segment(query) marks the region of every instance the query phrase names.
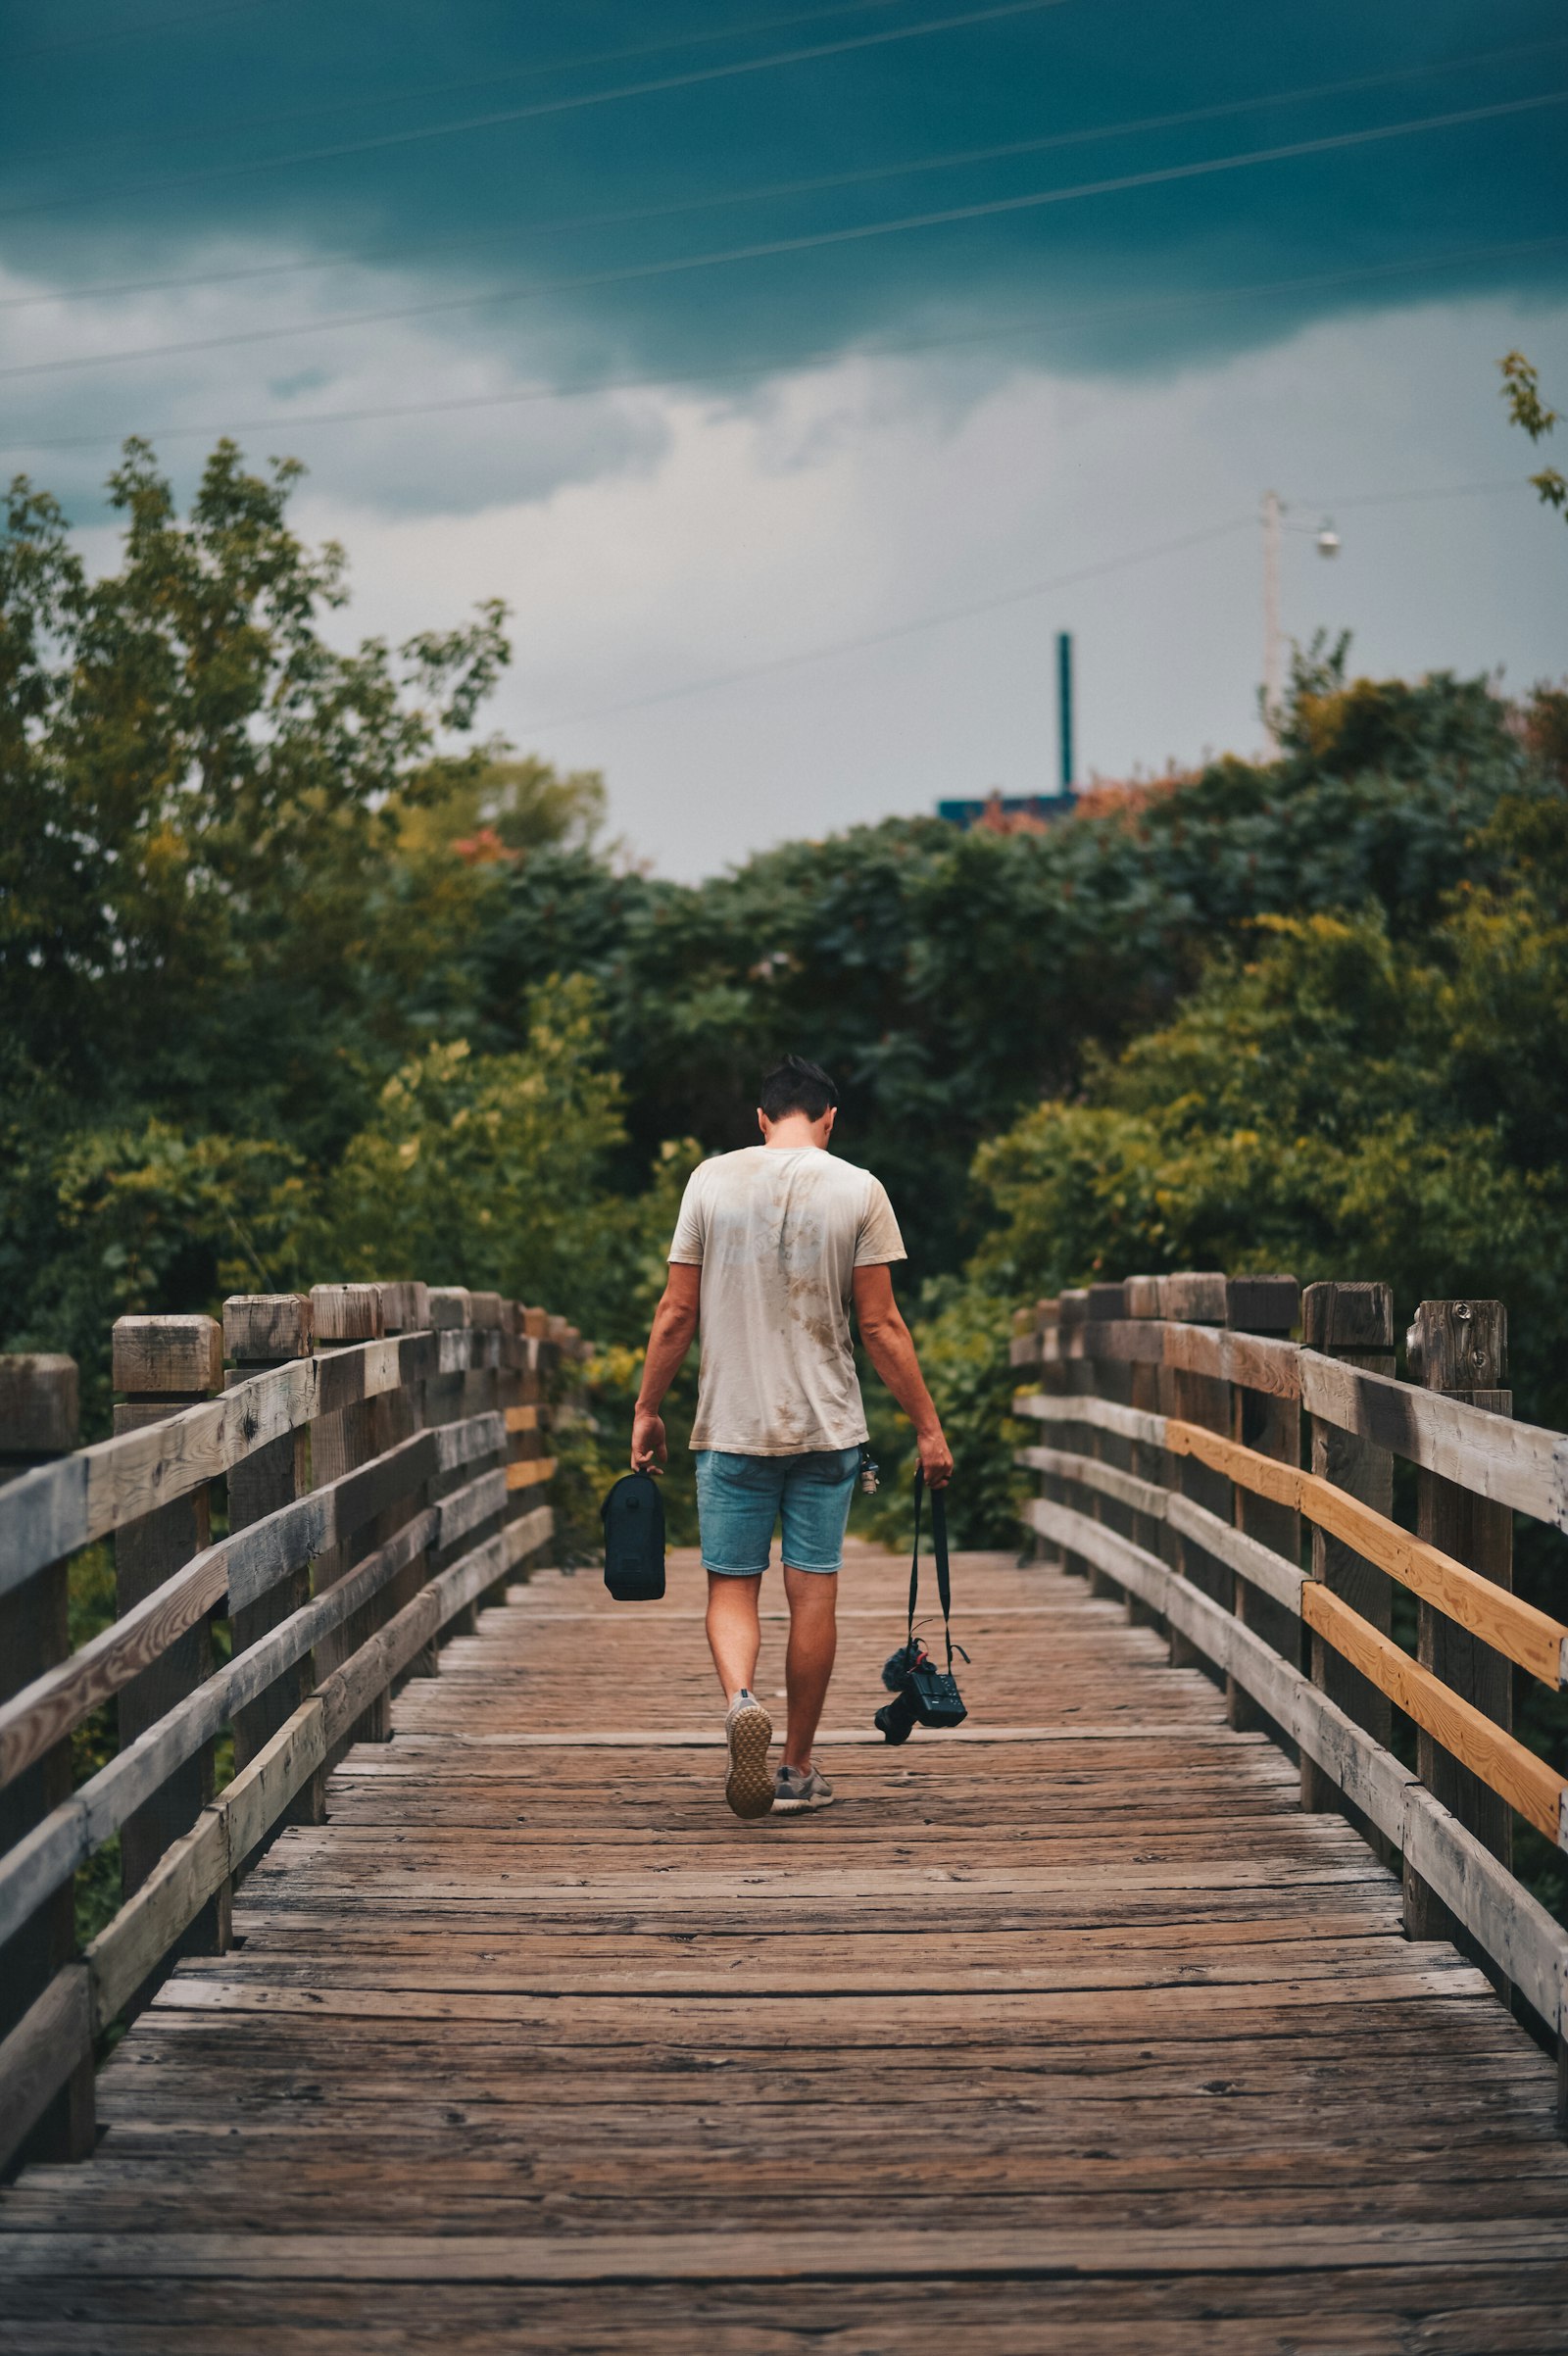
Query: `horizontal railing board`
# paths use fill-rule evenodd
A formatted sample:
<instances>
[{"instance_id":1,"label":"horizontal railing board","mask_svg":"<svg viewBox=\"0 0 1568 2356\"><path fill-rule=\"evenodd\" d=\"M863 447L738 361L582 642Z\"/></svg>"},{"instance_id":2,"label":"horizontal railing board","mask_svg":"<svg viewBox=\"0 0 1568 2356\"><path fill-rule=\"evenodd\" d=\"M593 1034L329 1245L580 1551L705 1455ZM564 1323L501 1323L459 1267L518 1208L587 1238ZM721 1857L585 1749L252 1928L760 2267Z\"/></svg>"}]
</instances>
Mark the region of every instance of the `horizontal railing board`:
<instances>
[{"instance_id":1,"label":"horizontal railing board","mask_svg":"<svg viewBox=\"0 0 1568 2356\"><path fill-rule=\"evenodd\" d=\"M1303 1573L1299 1568L1196 1501L1096 1459L1044 1447L1030 1447L1016 1452L1017 1464L1091 1488L1179 1531L1286 1609L1298 1615Z\"/></svg>"},{"instance_id":2,"label":"horizontal railing board","mask_svg":"<svg viewBox=\"0 0 1568 2356\"><path fill-rule=\"evenodd\" d=\"M168 1776L325 1635L345 1621L438 1538L440 1523L437 1507L422 1511L347 1576L283 1620L260 1642L224 1665L43 1819L0 1860L0 1944L27 1920L40 1902L167 1780Z\"/></svg>"},{"instance_id":3,"label":"horizontal railing board","mask_svg":"<svg viewBox=\"0 0 1568 2356\"><path fill-rule=\"evenodd\" d=\"M151 1663L176 1639L228 1599L231 1606L244 1606L423 1481L441 1460L437 1433L416 1434L380 1456L214 1544L175 1572L134 1609L0 1707L0 1788L6 1785ZM501 1416L490 1412L447 1428L446 1460L451 1466L471 1455L499 1452L504 1441ZM443 1544L459 1536L464 1526L455 1518ZM504 1499L505 1476L499 1470L494 1477Z\"/></svg>"},{"instance_id":4,"label":"horizontal railing board","mask_svg":"<svg viewBox=\"0 0 1568 2356\"><path fill-rule=\"evenodd\" d=\"M1302 1615L1307 1624L1424 1731L1551 1841L1558 1842L1563 1835L1568 1781L1473 1704L1462 1698L1320 1583L1312 1582L1302 1595Z\"/></svg>"},{"instance_id":5,"label":"horizontal railing board","mask_svg":"<svg viewBox=\"0 0 1568 2356\"><path fill-rule=\"evenodd\" d=\"M1202 1427L1088 1396L1068 1399L1034 1393L1014 1399L1015 1412L1049 1423L1083 1423L1200 1460L1256 1494L1293 1508L1343 1541L1434 1606L1554 1689L1568 1683L1568 1626L1482 1576L1318 1476L1269 1457ZM1480 1417L1503 1431L1520 1429L1502 1417Z\"/></svg>"},{"instance_id":6,"label":"horizontal railing board","mask_svg":"<svg viewBox=\"0 0 1568 2356\"><path fill-rule=\"evenodd\" d=\"M1012 1339L1008 1357L1013 1365L1105 1361L1161 1365L1241 1385L1277 1397L1294 1398L1299 1394L1298 1346L1291 1342L1215 1327L1159 1319L1104 1319Z\"/></svg>"},{"instance_id":7,"label":"horizontal railing board","mask_svg":"<svg viewBox=\"0 0 1568 2356\"><path fill-rule=\"evenodd\" d=\"M217 1398L97 1444L0 1486L0 1595L11 1591L42 1568L221 1475L261 1448L341 1407L423 1381L437 1370L437 1335L421 1333L318 1353L252 1376Z\"/></svg>"},{"instance_id":8,"label":"horizontal railing board","mask_svg":"<svg viewBox=\"0 0 1568 2356\"><path fill-rule=\"evenodd\" d=\"M1102 1320L1087 1324L1076 1338L1083 1347L1072 1354L1117 1362L1153 1363L1229 1382L1287 1399L1299 1394L1298 1347L1291 1342L1170 1320Z\"/></svg>"},{"instance_id":9,"label":"horizontal railing board","mask_svg":"<svg viewBox=\"0 0 1568 2356\"><path fill-rule=\"evenodd\" d=\"M1015 1451L1014 1461L1019 1467L1037 1470L1050 1476L1079 1483L1148 1516L1163 1520L1170 1492L1157 1483L1145 1480L1105 1461L1037 1444Z\"/></svg>"},{"instance_id":10,"label":"horizontal railing board","mask_svg":"<svg viewBox=\"0 0 1568 2356\"><path fill-rule=\"evenodd\" d=\"M1306 1411L1488 1497L1568 1531L1568 1435L1491 1413L1469 1402L1366 1370L1289 1341L1160 1319L1109 1319L1085 1322L1065 1333L1057 1327L1011 1337L1008 1359L1016 1367L1082 1360L1160 1364L1301 1400Z\"/></svg>"},{"instance_id":11,"label":"horizontal railing board","mask_svg":"<svg viewBox=\"0 0 1568 2356\"><path fill-rule=\"evenodd\" d=\"M129 1612L0 1707L0 1786L8 1785L92 1712L155 1661L180 1636L196 1626L222 1603L226 1590L223 1564L210 1551L172 1574Z\"/></svg>"},{"instance_id":12,"label":"horizontal railing board","mask_svg":"<svg viewBox=\"0 0 1568 2356\"><path fill-rule=\"evenodd\" d=\"M1190 1539L1287 1611L1298 1616L1305 1574L1299 1567L1191 1498L1171 1493L1164 1517L1172 1529Z\"/></svg>"},{"instance_id":13,"label":"horizontal railing board","mask_svg":"<svg viewBox=\"0 0 1568 2356\"><path fill-rule=\"evenodd\" d=\"M181 1935L214 1891L263 1837L365 1708L453 1616L548 1541L554 1524L546 1505L500 1530L442 1573L301 1705L260 1753L204 1811L196 1829L172 1846L153 1874L87 1949L83 1958L59 1972L0 2046L0 2166L9 2158L59 2087L92 2049L92 2043Z\"/></svg>"},{"instance_id":14,"label":"horizontal railing board","mask_svg":"<svg viewBox=\"0 0 1568 2356\"><path fill-rule=\"evenodd\" d=\"M1479 1495L1568 1531L1568 1436L1490 1412L1464 1400L1406 1385L1309 1350L1301 1351L1302 1406L1323 1420L1372 1442Z\"/></svg>"},{"instance_id":15,"label":"horizontal railing board","mask_svg":"<svg viewBox=\"0 0 1568 2356\"><path fill-rule=\"evenodd\" d=\"M1025 1508L1025 1523L1101 1568L1165 1618L1213 1662L1236 1678L1287 1736L1298 1742L1397 1849L1406 1850L1436 1893L1514 1983L1550 2030L1568 2032L1568 1934L1435 1798L1415 1777L1253 1631L1144 1549L1088 1517L1045 1499L1032 1499Z\"/></svg>"},{"instance_id":16,"label":"horizontal railing board","mask_svg":"<svg viewBox=\"0 0 1568 2356\"><path fill-rule=\"evenodd\" d=\"M1418 1537L1321 1476L1277 1460L1199 1425L1169 1417L1164 1445L1171 1453L1194 1457L1252 1493L1293 1509L1349 1546L1453 1621L1555 1690L1568 1680L1568 1626Z\"/></svg>"},{"instance_id":17,"label":"horizontal railing board","mask_svg":"<svg viewBox=\"0 0 1568 2356\"><path fill-rule=\"evenodd\" d=\"M1165 1419L1162 1415L1093 1397L1057 1398L1045 1393L1017 1395L1013 1403L1015 1414L1048 1422L1083 1423L1152 1447L1165 1447Z\"/></svg>"}]
</instances>

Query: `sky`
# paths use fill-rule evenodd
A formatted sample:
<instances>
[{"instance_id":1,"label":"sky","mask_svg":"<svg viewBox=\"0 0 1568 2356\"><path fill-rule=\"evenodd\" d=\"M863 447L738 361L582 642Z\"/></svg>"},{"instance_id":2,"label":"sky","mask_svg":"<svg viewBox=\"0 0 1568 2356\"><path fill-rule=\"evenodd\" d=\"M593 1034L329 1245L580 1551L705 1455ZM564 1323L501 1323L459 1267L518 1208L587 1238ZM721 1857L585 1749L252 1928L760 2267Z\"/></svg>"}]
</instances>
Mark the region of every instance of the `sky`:
<instances>
[{"instance_id":1,"label":"sky","mask_svg":"<svg viewBox=\"0 0 1568 2356\"><path fill-rule=\"evenodd\" d=\"M1568 536L1525 485L1535 459L1498 400L1496 360L1521 345L1568 412L1568 15L1537 0L1174 5L1174 0L538 1L430 0L61 0L50 12L0 4L0 465L56 492L95 564L114 561L103 480L125 434L147 435L184 494L221 431L254 459L302 458L297 524L348 549L356 634L447 626L490 594L512 608L514 659L489 721L521 749L607 773L613 830L660 872L695 879L774 842L971 794L1052 791L1056 773L1054 634L1074 633L1079 779L1131 777L1261 744L1263 491L1285 500L1280 602L1290 637L1349 627L1359 669L1494 671L1514 687L1567 668Z\"/></svg>"}]
</instances>

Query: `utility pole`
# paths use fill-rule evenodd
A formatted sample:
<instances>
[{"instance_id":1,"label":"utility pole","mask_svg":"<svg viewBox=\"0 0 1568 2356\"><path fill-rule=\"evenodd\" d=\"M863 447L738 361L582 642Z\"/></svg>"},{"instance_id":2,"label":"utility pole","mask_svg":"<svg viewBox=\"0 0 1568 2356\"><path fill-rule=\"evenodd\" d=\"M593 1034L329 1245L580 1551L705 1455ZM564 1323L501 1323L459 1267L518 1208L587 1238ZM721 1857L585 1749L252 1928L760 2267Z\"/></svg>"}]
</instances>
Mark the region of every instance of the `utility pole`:
<instances>
[{"instance_id":1,"label":"utility pole","mask_svg":"<svg viewBox=\"0 0 1568 2356\"><path fill-rule=\"evenodd\" d=\"M1072 637L1070 633L1063 631L1056 636L1060 791L1065 795L1074 791Z\"/></svg>"},{"instance_id":2,"label":"utility pole","mask_svg":"<svg viewBox=\"0 0 1568 2356\"><path fill-rule=\"evenodd\" d=\"M1266 747L1271 756L1280 751L1273 719L1282 696L1279 578L1281 528L1281 503L1278 493L1270 489L1263 494L1261 509L1263 547L1263 606L1264 639L1263 692Z\"/></svg>"}]
</instances>

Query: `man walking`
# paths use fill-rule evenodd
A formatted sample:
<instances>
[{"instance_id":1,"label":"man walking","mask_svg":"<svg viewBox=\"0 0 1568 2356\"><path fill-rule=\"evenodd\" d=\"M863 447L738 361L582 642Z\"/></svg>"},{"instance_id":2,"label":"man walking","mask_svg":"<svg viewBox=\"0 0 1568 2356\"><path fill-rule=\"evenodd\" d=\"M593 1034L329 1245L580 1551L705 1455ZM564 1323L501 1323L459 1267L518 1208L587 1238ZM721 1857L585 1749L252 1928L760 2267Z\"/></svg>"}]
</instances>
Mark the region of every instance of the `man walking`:
<instances>
[{"instance_id":1,"label":"man walking","mask_svg":"<svg viewBox=\"0 0 1568 2356\"><path fill-rule=\"evenodd\" d=\"M698 1409L693 1431L703 1562L709 1576L708 1640L727 1702L728 1804L742 1818L823 1807L834 1795L810 1755L836 1653L836 1589L848 1514L867 1431L851 1344L850 1304L874 1368L913 1422L923 1475L933 1488L948 1483L953 1462L907 1329L894 1301L890 1266L906 1255L884 1187L870 1174L829 1153L838 1095L825 1071L792 1055L763 1080L758 1113L762 1145L708 1159L689 1179L671 1248L668 1283L655 1314L633 1426L632 1468L651 1471L668 1459L661 1405L700 1325L702 1342ZM760 1642L759 1596L776 1521L782 1525L782 1560L791 1620L786 1666L788 1717L783 1763L770 1773L771 1719L752 1689Z\"/></svg>"}]
</instances>

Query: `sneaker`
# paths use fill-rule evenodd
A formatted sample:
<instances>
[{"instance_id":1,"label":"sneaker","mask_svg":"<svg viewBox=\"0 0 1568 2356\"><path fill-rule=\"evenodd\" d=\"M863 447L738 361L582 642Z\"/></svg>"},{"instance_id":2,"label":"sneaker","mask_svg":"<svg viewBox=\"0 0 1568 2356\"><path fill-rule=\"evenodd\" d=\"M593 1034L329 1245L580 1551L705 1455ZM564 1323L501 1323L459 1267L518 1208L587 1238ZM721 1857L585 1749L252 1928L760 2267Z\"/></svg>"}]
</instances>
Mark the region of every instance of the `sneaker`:
<instances>
[{"instance_id":1,"label":"sneaker","mask_svg":"<svg viewBox=\"0 0 1568 2356\"><path fill-rule=\"evenodd\" d=\"M831 1805L834 1797L831 1786L813 1765L804 1773L787 1765L780 1765L774 1776L774 1810L781 1813L804 1812Z\"/></svg>"},{"instance_id":2,"label":"sneaker","mask_svg":"<svg viewBox=\"0 0 1568 2356\"><path fill-rule=\"evenodd\" d=\"M774 1783L768 1767L768 1753L772 1733L771 1719L755 1694L743 1690L731 1704L725 1720L729 1762L724 1795L733 1813L744 1819L757 1819L768 1813L774 1805Z\"/></svg>"}]
</instances>

